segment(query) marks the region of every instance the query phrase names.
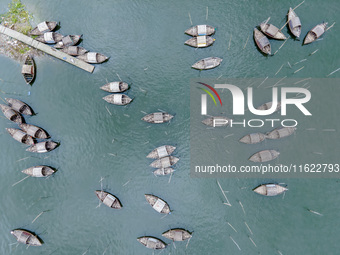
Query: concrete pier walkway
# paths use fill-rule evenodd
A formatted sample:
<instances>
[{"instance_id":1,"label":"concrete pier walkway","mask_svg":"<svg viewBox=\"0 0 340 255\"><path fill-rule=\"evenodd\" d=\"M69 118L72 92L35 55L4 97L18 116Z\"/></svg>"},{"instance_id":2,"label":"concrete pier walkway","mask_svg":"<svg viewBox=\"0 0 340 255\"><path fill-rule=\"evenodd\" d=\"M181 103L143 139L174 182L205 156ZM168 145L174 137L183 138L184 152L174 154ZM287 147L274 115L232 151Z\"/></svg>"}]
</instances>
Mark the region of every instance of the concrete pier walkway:
<instances>
[{"instance_id":1,"label":"concrete pier walkway","mask_svg":"<svg viewBox=\"0 0 340 255\"><path fill-rule=\"evenodd\" d=\"M78 67L88 72L92 73L95 67L83 61L71 56L45 44L37 41L23 34L9 28L0 25L0 33L4 34L22 42L28 45L44 52L52 56L62 60L68 63Z\"/></svg>"}]
</instances>

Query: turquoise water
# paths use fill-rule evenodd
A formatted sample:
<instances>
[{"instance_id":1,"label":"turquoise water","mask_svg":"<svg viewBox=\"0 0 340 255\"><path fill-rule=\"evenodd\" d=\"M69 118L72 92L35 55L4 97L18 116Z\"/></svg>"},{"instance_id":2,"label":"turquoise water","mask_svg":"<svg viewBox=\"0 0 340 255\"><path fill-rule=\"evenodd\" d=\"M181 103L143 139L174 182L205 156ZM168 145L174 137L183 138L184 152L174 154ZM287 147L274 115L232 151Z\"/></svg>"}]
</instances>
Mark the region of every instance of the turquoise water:
<instances>
[{"instance_id":1,"label":"turquoise water","mask_svg":"<svg viewBox=\"0 0 340 255\"><path fill-rule=\"evenodd\" d=\"M26 152L24 146L16 142L6 133L5 128L16 126L1 117L0 146L2 154L0 166L0 238L0 254L153 254L135 240L138 236L149 235L158 237L170 244L163 254L280 254L338 254L339 247L338 211L340 207L338 179L219 179L232 205L227 206L215 179L190 178L189 130L190 126L189 102L190 78L258 78L273 77L283 64L282 70L274 77L283 78L324 78L339 67L338 39L338 23L323 36L323 40L301 47L301 41L289 40L274 57L265 57L259 53L252 39L252 31L255 25L271 16L271 22L279 27L283 26L288 8L300 3L293 1L128 1L24 1L37 23L43 20L60 20L62 34L83 34L82 47L110 56L110 61L97 66L92 75L49 56L36 58L37 76L32 87L26 85L20 74L21 64L0 55L1 97L14 97L26 102L37 112L36 116L26 118L27 122L43 127L61 146L54 151L40 156ZM325 116L332 126L323 127L316 118L307 127L316 128L316 133L299 132L294 136L282 141L281 147L291 146L297 154L324 157L313 153L319 151L309 145L318 140L324 156L328 150L336 151L339 125L335 111L339 106L338 102L329 102L321 89L313 91L313 96L333 110ZM296 10L303 24L302 35L318 23L326 20L331 24L338 21L339 5L337 1L323 1L315 0L306 2ZM151 160L144 158L150 151L163 144L177 145L174 155L180 158L170 182L168 178L157 178L152 175ZM194 24L209 24L217 27L214 46L204 49L196 49L183 45L189 37L182 32L191 26L188 12ZM133 103L125 107L110 106L101 98L108 94L98 88L108 81L119 80L119 77L131 85L128 95L134 99ZM17 246L9 231L15 228L25 228L37 233L46 243L41 247ZM287 184L289 189L284 197L267 198L256 195L250 190L268 180ZM25 177L20 170L39 164L51 165L59 170L54 176L45 180L29 178L12 187L13 184ZM178 226L195 232L186 249L187 242L173 244L160 236L164 231ZM94 191L101 188L101 177L104 190L116 195L123 204L123 210L112 210L104 206L99 206ZM176 115L170 124L152 126L139 120L146 114L159 109ZM144 197L148 193L153 193L168 202L173 212L164 218L148 205ZM208 56L216 56L225 59L219 68L202 72L189 68L195 61ZM245 156L230 148L231 152L236 161ZM271 40L274 53L283 42ZM5 12L8 1L0 0L0 9ZM231 144L236 144L239 137L235 135L229 138ZM334 128L337 132L321 132L325 128ZM320 212L323 216L310 213L307 209ZM242 251L232 242L230 235L237 243ZM31 223L42 211L46 212ZM329 77L340 77L338 72ZM232 230L227 221L238 231ZM208 5L208 21L205 13ZM312 107L317 110L318 101ZM293 72L304 66L297 74ZM308 60L293 65L303 59ZM250 227L252 235L244 223ZM308 55L318 49L314 55Z\"/></svg>"}]
</instances>

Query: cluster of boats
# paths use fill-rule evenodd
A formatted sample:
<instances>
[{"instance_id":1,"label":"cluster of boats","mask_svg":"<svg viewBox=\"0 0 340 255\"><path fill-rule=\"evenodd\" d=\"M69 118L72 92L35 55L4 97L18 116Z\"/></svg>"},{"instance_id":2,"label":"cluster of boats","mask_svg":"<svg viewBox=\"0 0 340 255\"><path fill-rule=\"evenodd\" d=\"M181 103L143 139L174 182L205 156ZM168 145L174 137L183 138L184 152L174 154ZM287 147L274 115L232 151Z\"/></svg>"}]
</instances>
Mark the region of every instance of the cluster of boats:
<instances>
[{"instance_id":1,"label":"cluster of boats","mask_svg":"<svg viewBox=\"0 0 340 255\"><path fill-rule=\"evenodd\" d=\"M121 81L114 81L116 82L111 82L104 85L99 88L105 91L113 94L108 95L102 98L107 102L116 105L125 105L129 104L132 100L130 97L121 93L129 89L129 85L125 82Z\"/></svg>"},{"instance_id":2,"label":"cluster of boats","mask_svg":"<svg viewBox=\"0 0 340 255\"><path fill-rule=\"evenodd\" d=\"M63 52L72 56L76 56L79 59L88 63L97 64L105 62L109 58L104 55L100 53L94 52L90 52L82 47L76 45L80 42L82 35L68 35L64 36L61 34L53 31L58 27L58 23L54 21L45 21L38 24L29 34L35 37L34 39L40 42L47 44L54 44L54 48L58 49Z\"/></svg>"},{"instance_id":3,"label":"cluster of boats","mask_svg":"<svg viewBox=\"0 0 340 255\"><path fill-rule=\"evenodd\" d=\"M0 104L0 108L7 119L19 125L20 129L14 128L6 128L9 134L17 141L30 146L26 151L38 153L43 153L48 152L56 148L59 144L51 140L45 140L50 138L49 134L43 129L37 126L29 124L26 124L22 114L30 116L34 115L34 112L30 106L20 100L11 98L4 98L9 105ZM32 246L41 246L44 242L34 233L24 229L15 229L10 232L17 240L19 243L23 243ZM49 177L57 171L51 167L43 165L39 165L28 168L22 171L25 174L32 177ZM46 141L37 142L37 140L44 140Z\"/></svg>"},{"instance_id":4,"label":"cluster of boats","mask_svg":"<svg viewBox=\"0 0 340 255\"><path fill-rule=\"evenodd\" d=\"M171 214L170 207L166 201L154 195L150 194L144 194L145 198L152 208L159 213L164 214ZM96 190L95 193L99 200L104 204L110 208L117 209L121 209L122 205L119 199L115 196L109 193L102 190ZM192 237L192 233L184 229L180 228L174 228L176 229L171 229L163 233L162 236L169 239L173 241L184 241ZM146 247L152 249L162 249L166 248L167 244L160 239L152 236L143 236L136 239ZM154 151L150 153L153 157L158 153Z\"/></svg>"},{"instance_id":5,"label":"cluster of boats","mask_svg":"<svg viewBox=\"0 0 340 255\"><path fill-rule=\"evenodd\" d=\"M201 48L210 46L214 43L215 39L211 37L215 32L215 28L209 25L196 25L186 30L185 33L193 37L189 39L184 43L192 47ZM222 59L217 57L209 57L200 60L194 64L193 63L192 68L200 70L205 70L214 68L220 65L222 61Z\"/></svg>"},{"instance_id":6,"label":"cluster of boats","mask_svg":"<svg viewBox=\"0 0 340 255\"><path fill-rule=\"evenodd\" d=\"M148 158L153 159L157 159L151 163L150 166L157 169L153 172L155 176L161 176L171 174L174 172L174 169L171 167L177 163L180 160L176 157L170 155L175 151L176 147L168 145L164 145L155 149L146 156Z\"/></svg>"},{"instance_id":7,"label":"cluster of boats","mask_svg":"<svg viewBox=\"0 0 340 255\"><path fill-rule=\"evenodd\" d=\"M264 54L271 55L271 45L267 37L278 40L287 40L286 36L281 31L283 27L280 29L273 25L268 23L270 18L270 16L266 21L262 22L259 27L260 27L261 31L255 27L254 32L254 39L258 47ZM299 39L301 32L301 22L299 17L295 13L294 9L290 8L288 12L287 18L287 22L289 29L291 33L295 38ZM313 42L317 40L326 30L328 23L324 22L317 25L308 32L304 40L303 45L308 44Z\"/></svg>"},{"instance_id":8,"label":"cluster of boats","mask_svg":"<svg viewBox=\"0 0 340 255\"><path fill-rule=\"evenodd\" d=\"M55 149L59 144L51 140L45 140L50 138L47 132L43 129L37 126L29 124L26 124L22 114L32 116L34 113L30 106L23 102L17 99L10 98L6 98L8 105L0 104L0 108L6 118L15 123L19 125L20 129L14 128L5 128L8 132L15 140L19 142L30 146L26 151L38 153L45 153ZM43 140L45 141L37 141L39 140Z\"/></svg>"},{"instance_id":9,"label":"cluster of boats","mask_svg":"<svg viewBox=\"0 0 340 255\"><path fill-rule=\"evenodd\" d=\"M294 127L280 127L282 128L277 128L265 134L261 133L253 133L246 135L239 140L241 142L247 144L255 144L260 143L266 139L280 139L291 135L295 132L296 128ZM265 162L270 161L278 157L280 153L278 151L274 150L265 150L258 152L253 155L249 158L250 161L257 162Z\"/></svg>"}]
</instances>

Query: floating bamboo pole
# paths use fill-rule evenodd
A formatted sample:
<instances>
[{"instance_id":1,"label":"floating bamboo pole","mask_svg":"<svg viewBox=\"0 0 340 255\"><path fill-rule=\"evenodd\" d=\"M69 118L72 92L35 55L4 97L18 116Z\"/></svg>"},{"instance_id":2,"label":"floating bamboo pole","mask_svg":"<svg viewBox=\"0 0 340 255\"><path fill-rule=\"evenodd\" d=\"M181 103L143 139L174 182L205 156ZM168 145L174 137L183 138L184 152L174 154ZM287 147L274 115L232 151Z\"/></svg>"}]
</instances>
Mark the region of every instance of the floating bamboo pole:
<instances>
[{"instance_id":1,"label":"floating bamboo pole","mask_svg":"<svg viewBox=\"0 0 340 255\"><path fill-rule=\"evenodd\" d=\"M191 17L190 12L188 12L189 18L191 25L193 25Z\"/></svg>"}]
</instances>

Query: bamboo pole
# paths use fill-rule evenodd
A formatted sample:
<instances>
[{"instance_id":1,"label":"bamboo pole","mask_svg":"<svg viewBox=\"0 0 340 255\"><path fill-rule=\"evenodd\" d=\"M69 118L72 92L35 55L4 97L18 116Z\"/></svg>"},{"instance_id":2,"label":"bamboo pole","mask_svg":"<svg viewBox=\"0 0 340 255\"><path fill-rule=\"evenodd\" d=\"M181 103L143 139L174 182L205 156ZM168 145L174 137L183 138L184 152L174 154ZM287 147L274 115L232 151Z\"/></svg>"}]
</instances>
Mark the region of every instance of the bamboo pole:
<instances>
[{"instance_id":1,"label":"bamboo pole","mask_svg":"<svg viewBox=\"0 0 340 255\"><path fill-rule=\"evenodd\" d=\"M188 12L189 18L191 25L193 25L191 17L190 12Z\"/></svg>"}]
</instances>

